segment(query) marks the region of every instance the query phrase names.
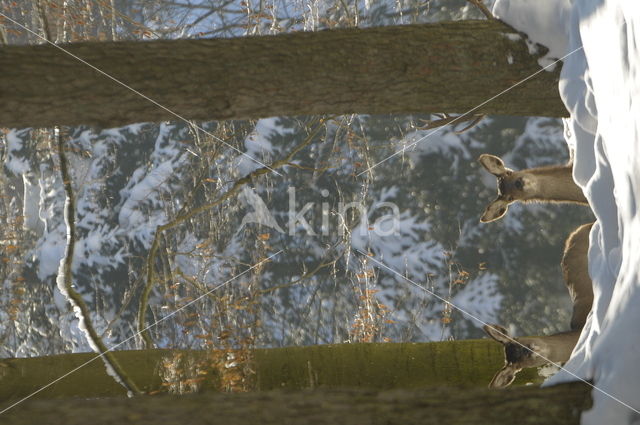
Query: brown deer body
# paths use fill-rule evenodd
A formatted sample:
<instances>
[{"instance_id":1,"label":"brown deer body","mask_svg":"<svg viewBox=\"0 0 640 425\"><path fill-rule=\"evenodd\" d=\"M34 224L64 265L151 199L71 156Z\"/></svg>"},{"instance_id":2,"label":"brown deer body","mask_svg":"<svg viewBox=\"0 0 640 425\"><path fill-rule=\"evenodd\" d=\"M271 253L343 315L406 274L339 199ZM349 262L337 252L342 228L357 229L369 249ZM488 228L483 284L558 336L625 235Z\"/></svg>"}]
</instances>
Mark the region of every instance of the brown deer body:
<instances>
[{"instance_id":1,"label":"brown deer body","mask_svg":"<svg viewBox=\"0 0 640 425\"><path fill-rule=\"evenodd\" d=\"M524 202L564 202L588 205L588 202L582 190L574 181L572 175L572 165L551 166L515 171L505 167L504 162L498 157L484 153L478 159L482 166L497 178L498 188L498 197L488 205L481 218L481 222L490 222L501 218L507 211L510 204L517 201Z\"/></svg>"},{"instance_id":2,"label":"brown deer body","mask_svg":"<svg viewBox=\"0 0 640 425\"><path fill-rule=\"evenodd\" d=\"M573 302L573 311L569 331L548 336L513 338L504 327L497 325L484 325L484 330L490 337L504 345L505 353L505 366L496 373L488 387L501 388L510 385L519 371L524 368L536 367L550 362L557 363L562 363L568 360L577 342L592 306L593 298L592 282L588 272L588 259L589 235L593 222L581 226L574 231L566 241L562 264L564 280Z\"/></svg>"}]
</instances>

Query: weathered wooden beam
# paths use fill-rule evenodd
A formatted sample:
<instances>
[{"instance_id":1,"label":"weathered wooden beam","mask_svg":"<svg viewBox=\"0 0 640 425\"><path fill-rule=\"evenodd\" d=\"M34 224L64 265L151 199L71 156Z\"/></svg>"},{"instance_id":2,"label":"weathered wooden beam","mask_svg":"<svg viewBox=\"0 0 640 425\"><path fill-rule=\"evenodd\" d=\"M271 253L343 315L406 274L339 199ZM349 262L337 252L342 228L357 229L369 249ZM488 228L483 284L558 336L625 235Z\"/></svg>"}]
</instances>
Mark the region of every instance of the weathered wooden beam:
<instances>
[{"instance_id":1,"label":"weathered wooden beam","mask_svg":"<svg viewBox=\"0 0 640 425\"><path fill-rule=\"evenodd\" d=\"M328 388L357 387L380 389L416 388L431 386L486 387L494 374L505 363L501 345L486 339L427 343L386 343L326 345L253 350L254 389L264 391L279 389L299 390L320 387ZM80 368L37 394L35 398L106 397L126 394L124 389L106 374L103 362L99 359L86 363L97 356L93 352L24 359L6 359L0 365L0 409L37 391L71 371ZM222 353L213 351L179 350L139 350L135 351L116 351L114 355L139 388L147 392L153 392L166 390L160 375L165 361L175 364L174 368L185 370L196 365L208 364L207 360ZM519 373L516 383L541 382L534 369ZM216 371L211 370L202 386L204 391L217 390ZM177 364L173 358L179 352L181 356L181 363Z\"/></svg>"},{"instance_id":2,"label":"weathered wooden beam","mask_svg":"<svg viewBox=\"0 0 640 425\"><path fill-rule=\"evenodd\" d=\"M489 424L493 425L521 423L546 425L561 424L578 424L581 412L591 406L590 388L584 384L570 384L547 388L522 387L505 390L464 389L441 387L431 387L418 390L397 390L385 391L358 389L299 391L276 391L233 394L223 393L175 397L166 396L101 399L73 399L69 400L28 402L16 407L2 416L2 424L7 425L45 424L50 425L105 425L109 424L168 425L179 424L272 425L347 425L378 424L392 425Z\"/></svg>"},{"instance_id":3,"label":"weathered wooden beam","mask_svg":"<svg viewBox=\"0 0 640 425\"><path fill-rule=\"evenodd\" d=\"M198 120L240 119L287 115L364 113L371 114L396 114L442 112L463 113L475 107L540 69L522 40L512 40L515 30L497 21L470 21L432 24L290 33L281 35L224 39L68 44L61 47L166 108L162 108L119 84L77 59L50 45L0 47L0 126L13 127L88 124L109 127L135 122L170 120L178 118L168 110L184 118ZM562 116L567 114L559 98L557 84L559 73L542 72L534 78L478 108L477 112L496 114Z\"/></svg>"}]
</instances>

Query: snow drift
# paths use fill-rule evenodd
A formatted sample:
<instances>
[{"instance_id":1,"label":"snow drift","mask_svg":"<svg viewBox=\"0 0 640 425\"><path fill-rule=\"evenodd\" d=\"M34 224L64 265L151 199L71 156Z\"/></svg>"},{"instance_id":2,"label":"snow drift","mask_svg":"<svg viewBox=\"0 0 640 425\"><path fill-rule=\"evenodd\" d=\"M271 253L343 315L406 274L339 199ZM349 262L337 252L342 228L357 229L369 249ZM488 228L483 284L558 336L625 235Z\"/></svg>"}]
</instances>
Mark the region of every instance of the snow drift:
<instances>
[{"instance_id":1,"label":"snow drift","mask_svg":"<svg viewBox=\"0 0 640 425\"><path fill-rule=\"evenodd\" d=\"M564 58L560 84L561 96L571 114L565 125L567 142L575 151L574 179L583 187L598 220L590 235L589 268L594 286L594 306L571 359L560 372L547 382L551 384L580 378L594 381L594 408L583 414L582 423L587 424L628 424L640 421L640 369L636 366L640 358L640 238L640 217L637 204L640 197L640 53L640 2L620 0L547 0L541 1L497 0L493 12L502 19L528 34L536 42L551 44L550 53Z\"/></svg>"}]
</instances>

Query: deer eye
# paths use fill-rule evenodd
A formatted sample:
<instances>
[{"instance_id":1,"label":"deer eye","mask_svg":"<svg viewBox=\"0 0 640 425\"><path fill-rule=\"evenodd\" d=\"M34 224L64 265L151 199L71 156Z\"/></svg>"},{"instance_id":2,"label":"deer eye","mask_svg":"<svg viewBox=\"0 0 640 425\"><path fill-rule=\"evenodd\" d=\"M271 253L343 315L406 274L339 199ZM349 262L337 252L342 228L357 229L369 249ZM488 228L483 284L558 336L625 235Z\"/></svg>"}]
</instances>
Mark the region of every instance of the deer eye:
<instances>
[{"instance_id":1,"label":"deer eye","mask_svg":"<svg viewBox=\"0 0 640 425\"><path fill-rule=\"evenodd\" d=\"M519 180L516 180L514 185L518 190L522 190L524 186L524 183L522 179L517 179Z\"/></svg>"}]
</instances>

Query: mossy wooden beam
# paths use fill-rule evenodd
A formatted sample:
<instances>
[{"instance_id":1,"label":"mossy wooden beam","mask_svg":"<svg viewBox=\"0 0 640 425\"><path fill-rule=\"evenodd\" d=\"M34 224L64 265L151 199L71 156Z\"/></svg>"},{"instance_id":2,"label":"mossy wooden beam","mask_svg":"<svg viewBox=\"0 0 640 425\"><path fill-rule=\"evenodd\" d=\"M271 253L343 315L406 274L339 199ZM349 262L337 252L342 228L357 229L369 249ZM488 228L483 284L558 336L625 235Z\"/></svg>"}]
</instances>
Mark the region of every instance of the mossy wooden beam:
<instances>
[{"instance_id":1,"label":"mossy wooden beam","mask_svg":"<svg viewBox=\"0 0 640 425\"><path fill-rule=\"evenodd\" d=\"M74 400L27 402L4 414L1 419L4 425L46 424L51 425L99 425L132 424L143 425L172 424L277 425L360 425L364 424L407 425L509 424L520 423L546 425L563 424L579 424L580 413L591 406L590 387L580 383L547 388L523 387L500 390L433 387L416 390L375 390L355 389L300 391L275 391L232 394L224 393L177 397L165 396L107 399Z\"/></svg>"},{"instance_id":2,"label":"mossy wooden beam","mask_svg":"<svg viewBox=\"0 0 640 425\"><path fill-rule=\"evenodd\" d=\"M417 388L434 385L453 385L463 387L486 387L494 374L504 363L503 350L500 345L488 340L463 340L433 343L371 344L348 344L284 348L273 350L258 350L255 354L258 377L257 385L260 389L267 390L279 388L296 389L322 387L359 387L383 389L402 388ZM533 368L519 376L517 383L542 382Z\"/></svg>"},{"instance_id":3,"label":"mossy wooden beam","mask_svg":"<svg viewBox=\"0 0 640 425\"><path fill-rule=\"evenodd\" d=\"M441 112L462 113L482 104L475 112L482 113L533 116L567 116L557 90L559 67L553 72L543 72L489 102L483 103L540 70L540 66L514 30L497 20L469 20L432 24L343 29L224 39L190 40L162 40L141 42L77 43L60 46L76 58L51 45L0 46L0 127L17 127L88 124L104 127L113 127L134 122L175 120L178 116L194 120L220 120L292 115L364 113L371 114L396 114ZM134 93L117 82L125 84L140 93Z\"/></svg>"},{"instance_id":4,"label":"mossy wooden beam","mask_svg":"<svg viewBox=\"0 0 640 425\"><path fill-rule=\"evenodd\" d=\"M432 386L485 387L504 362L501 345L489 340L467 340L429 343L392 343L328 345L254 350L255 389L259 390L358 387L377 389L418 388ZM89 361L97 356L93 352L24 359L5 359L0 365L0 408L29 395L75 369L79 369L36 394L35 398L100 397L124 395L124 389L105 373L105 367L100 360ZM116 358L143 391L152 392L164 389L159 372L164 361L181 352L185 365L204 361L212 353L205 351L152 350L113 352ZM534 369L521 372L516 383L541 382ZM214 390L216 382L205 382L204 390Z\"/></svg>"}]
</instances>

